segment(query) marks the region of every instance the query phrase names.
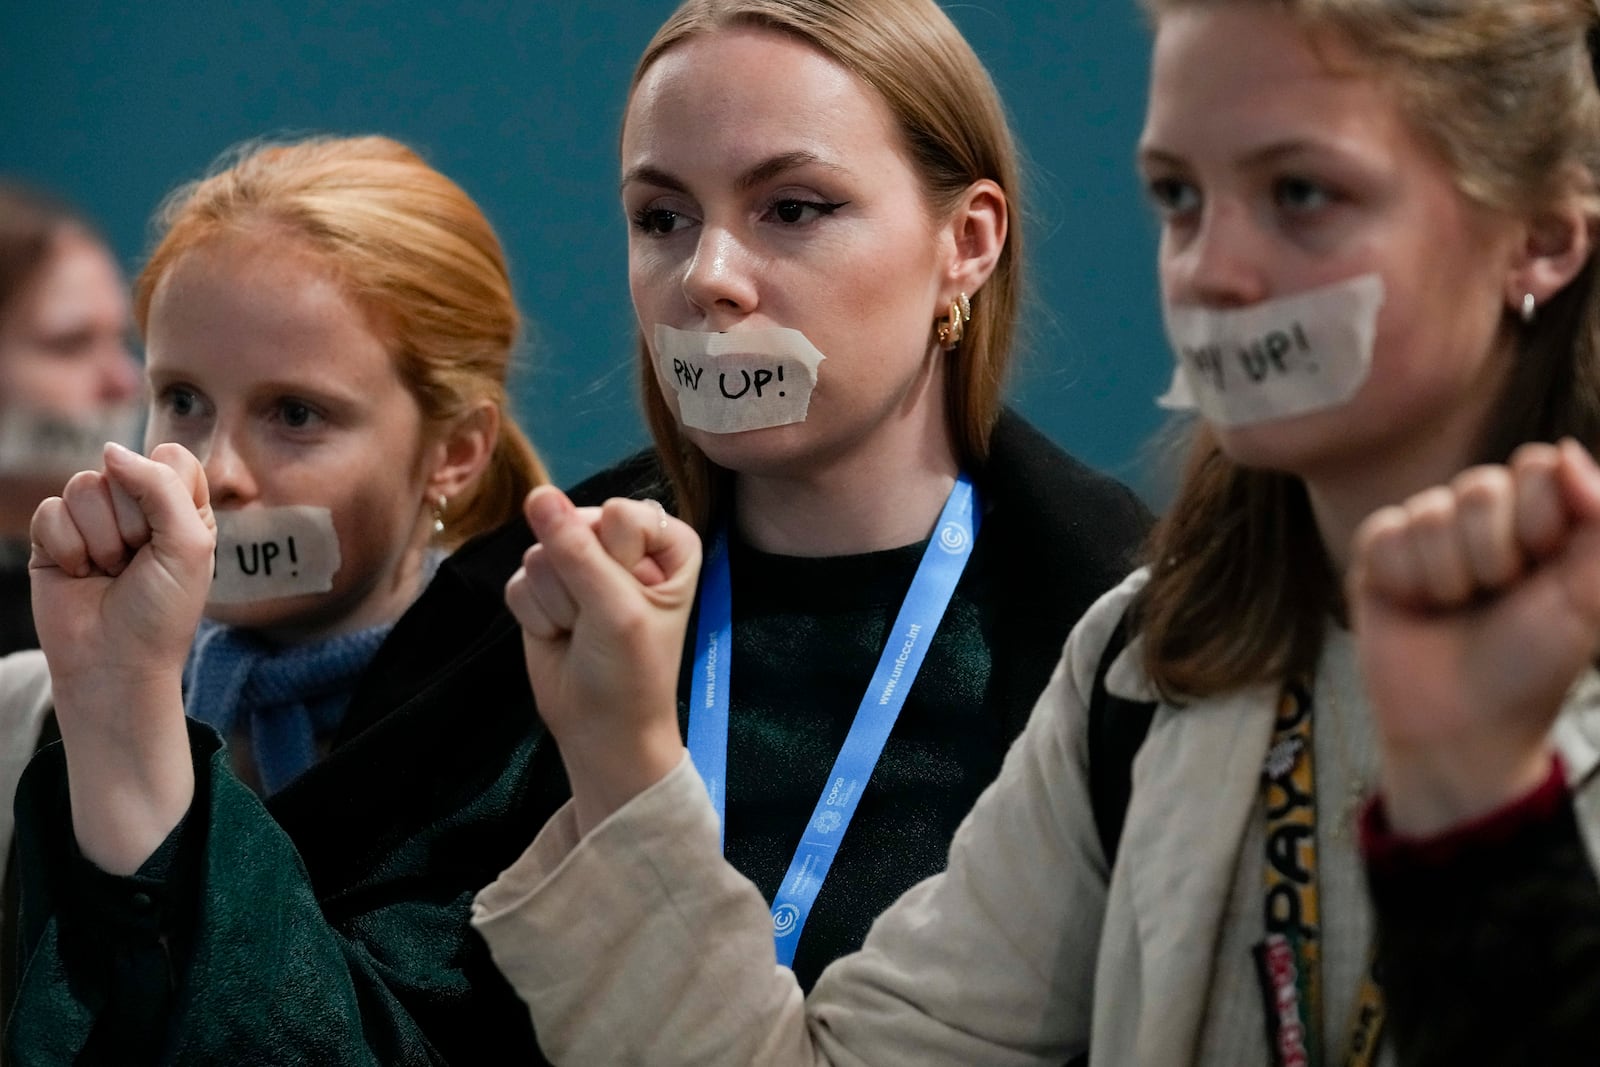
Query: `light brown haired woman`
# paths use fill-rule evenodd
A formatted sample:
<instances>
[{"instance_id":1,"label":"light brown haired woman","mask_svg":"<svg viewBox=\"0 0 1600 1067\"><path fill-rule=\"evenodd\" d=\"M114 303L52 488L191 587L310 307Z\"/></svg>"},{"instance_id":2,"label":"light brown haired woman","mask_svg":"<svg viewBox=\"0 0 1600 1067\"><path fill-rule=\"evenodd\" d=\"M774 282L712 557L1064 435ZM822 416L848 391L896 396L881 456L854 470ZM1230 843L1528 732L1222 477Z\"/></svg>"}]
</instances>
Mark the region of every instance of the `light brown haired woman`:
<instances>
[{"instance_id":1,"label":"light brown haired woman","mask_svg":"<svg viewBox=\"0 0 1600 1067\"><path fill-rule=\"evenodd\" d=\"M1079 623L1027 729L955 838L948 871L915 887L877 922L862 951L830 967L807 998L774 962L763 899L716 855L716 827L701 781L671 730L672 648L684 623L700 549L688 530L619 501L594 520L542 489L526 509L540 541L507 595L525 630L533 687L573 779L574 801L478 900L477 922L523 997L555 1062L1054 1064L1086 1054L1099 1064L1589 1063L1600 1002L1600 790L1595 787L1600 708L1590 662L1600 641L1600 473L1579 444L1600 440L1600 289L1592 259L1600 153L1600 103L1589 49L1600 15L1589 0L1211 0L1155 2L1153 81L1139 164L1161 219L1161 289L1180 370L1168 402L1200 408L1184 483L1141 569ZM1095 706L1151 705L1118 844L1097 828ZM1362 867L1354 800L1377 787L1383 800L1366 819L1370 868ZM1126 618L1133 640L1106 665L1113 630Z\"/></svg>"},{"instance_id":2,"label":"light brown haired woman","mask_svg":"<svg viewBox=\"0 0 1600 1067\"><path fill-rule=\"evenodd\" d=\"M378 136L247 146L209 177L176 191L163 211L161 238L136 283L135 315L146 341L150 404L146 457L108 445L104 470L79 473L33 517L33 602L63 744L36 757L18 792L21 957L6 1053L18 1062L411 1062L464 1055L490 1039L532 1051L528 1025L504 1009L510 997L466 923L467 892L492 871L492 820L506 815L505 790L533 742L523 726L496 734L493 716L364 706L357 691L393 627L456 545L506 520L545 472L507 410L506 380L520 324L503 253L491 225L464 191L405 146Z\"/></svg>"}]
</instances>

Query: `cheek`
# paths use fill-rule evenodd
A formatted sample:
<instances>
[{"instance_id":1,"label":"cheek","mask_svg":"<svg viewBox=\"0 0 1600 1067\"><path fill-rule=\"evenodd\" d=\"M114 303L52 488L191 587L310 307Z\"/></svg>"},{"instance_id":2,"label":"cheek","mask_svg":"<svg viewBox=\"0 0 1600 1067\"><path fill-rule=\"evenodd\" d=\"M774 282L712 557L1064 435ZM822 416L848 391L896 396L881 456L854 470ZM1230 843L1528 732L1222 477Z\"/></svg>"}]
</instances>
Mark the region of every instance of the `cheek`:
<instances>
[{"instance_id":1,"label":"cheek","mask_svg":"<svg viewBox=\"0 0 1600 1067\"><path fill-rule=\"evenodd\" d=\"M1374 353L1374 376L1401 381L1423 379L1442 380L1472 378L1494 352L1503 312L1495 295L1475 287L1432 285L1421 287L1392 287L1380 318Z\"/></svg>"},{"instance_id":2,"label":"cheek","mask_svg":"<svg viewBox=\"0 0 1600 1067\"><path fill-rule=\"evenodd\" d=\"M401 555L409 544L421 512L420 489L413 495L401 484L382 486L369 483L342 499L329 502L344 564L337 582L359 580L360 576L384 570Z\"/></svg>"},{"instance_id":3,"label":"cheek","mask_svg":"<svg viewBox=\"0 0 1600 1067\"><path fill-rule=\"evenodd\" d=\"M641 326L647 331L658 321L663 319L662 309L666 300L670 299L676 277L675 273L660 254L653 252L630 253L628 277L630 296Z\"/></svg>"}]
</instances>

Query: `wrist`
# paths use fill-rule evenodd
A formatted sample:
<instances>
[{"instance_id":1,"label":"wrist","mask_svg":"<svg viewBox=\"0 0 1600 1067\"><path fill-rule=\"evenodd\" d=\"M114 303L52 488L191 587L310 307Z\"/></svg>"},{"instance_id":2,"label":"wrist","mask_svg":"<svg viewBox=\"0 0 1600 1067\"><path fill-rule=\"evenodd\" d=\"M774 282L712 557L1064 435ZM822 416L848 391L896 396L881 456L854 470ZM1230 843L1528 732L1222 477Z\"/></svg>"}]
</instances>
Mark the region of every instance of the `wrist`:
<instances>
[{"instance_id":1,"label":"wrist","mask_svg":"<svg viewBox=\"0 0 1600 1067\"><path fill-rule=\"evenodd\" d=\"M1484 862L1483 857L1499 857L1511 841L1538 834L1560 816L1563 807L1571 814L1572 795L1568 790L1562 760L1551 757L1542 782L1531 791L1486 814L1427 837L1405 836L1393 830L1381 795L1373 797L1361 815L1361 846L1372 878L1379 880L1460 869L1463 863Z\"/></svg>"},{"instance_id":2,"label":"wrist","mask_svg":"<svg viewBox=\"0 0 1600 1067\"><path fill-rule=\"evenodd\" d=\"M1477 753L1435 750L1404 756L1386 754L1380 788L1386 822L1392 833L1405 838L1429 838L1480 819L1536 791L1550 775L1552 751L1547 744L1528 752L1510 753L1499 751Z\"/></svg>"},{"instance_id":3,"label":"wrist","mask_svg":"<svg viewBox=\"0 0 1600 1067\"><path fill-rule=\"evenodd\" d=\"M195 788L194 769L179 687L175 680L169 685L156 684L134 695L119 689L117 702L108 702L104 693L91 705L85 692L78 689L56 703L66 760L73 829L83 856L110 874L132 875L176 827L191 806Z\"/></svg>"},{"instance_id":4,"label":"wrist","mask_svg":"<svg viewBox=\"0 0 1600 1067\"><path fill-rule=\"evenodd\" d=\"M685 749L674 718L662 727L627 735L613 733L608 736L591 738L561 737L557 740L571 786L579 835L586 835L618 809L665 777L681 762Z\"/></svg>"}]
</instances>

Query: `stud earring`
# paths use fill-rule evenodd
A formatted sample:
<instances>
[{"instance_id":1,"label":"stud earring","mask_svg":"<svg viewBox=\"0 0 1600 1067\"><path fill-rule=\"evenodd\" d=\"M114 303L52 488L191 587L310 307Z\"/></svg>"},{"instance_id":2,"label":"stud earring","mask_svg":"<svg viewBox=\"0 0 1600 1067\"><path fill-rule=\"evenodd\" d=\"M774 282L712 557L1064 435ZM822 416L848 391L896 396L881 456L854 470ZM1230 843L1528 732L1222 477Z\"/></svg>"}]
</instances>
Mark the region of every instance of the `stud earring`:
<instances>
[{"instance_id":1,"label":"stud earring","mask_svg":"<svg viewBox=\"0 0 1600 1067\"><path fill-rule=\"evenodd\" d=\"M1520 312L1523 323L1530 324L1534 321L1537 309L1537 302L1535 296L1530 292L1526 292L1522 299Z\"/></svg>"},{"instance_id":2,"label":"stud earring","mask_svg":"<svg viewBox=\"0 0 1600 1067\"><path fill-rule=\"evenodd\" d=\"M964 327L971 317L971 306L967 294L961 293L950 303L948 314L937 322L937 336L940 344L947 351L952 350L959 344L964 335Z\"/></svg>"},{"instance_id":3,"label":"stud earring","mask_svg":"<svg viewBox=\"0 0 1600 1067\"><path fill-rule=\"evenodd\" d=\"M433 530L436 535L444 533L445 527L444 516L448 503L448 497L440 494L433 509Z\"/></svg>"}]
</instances>

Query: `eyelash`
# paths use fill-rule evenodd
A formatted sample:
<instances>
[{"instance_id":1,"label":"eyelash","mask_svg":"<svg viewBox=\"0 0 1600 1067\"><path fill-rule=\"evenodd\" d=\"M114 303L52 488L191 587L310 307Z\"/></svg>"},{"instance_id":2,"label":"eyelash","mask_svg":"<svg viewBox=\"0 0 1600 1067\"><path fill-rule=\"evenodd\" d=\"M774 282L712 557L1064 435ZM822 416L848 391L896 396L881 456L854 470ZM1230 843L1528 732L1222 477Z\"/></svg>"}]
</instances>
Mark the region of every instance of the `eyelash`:
<instances>
[{"instance_id":1,"label":"eyelash","mask_svg":"<svg viewBox=\"0 0 1600 1067\"><path fill-rule=\"evenodd\" d=\"M1337 190L1328 183L1317 179L1292 175L1275 178L1269 186L1274 204L1281 209L1303 215L1310 215L1340 202L1343 198ZM1194 183L1180 178L1161 177L1149 179L1146 184L1147 196L1161 219L1168 222L1190 215L1200 207L1202 197ZM1290 192L1312 195L1319 201L1311 205L1291 203ZM1186 206L1175 206L1174 201L1186 191L1194 201Z\"/></svg>"},{"instance_id":2,"label":"eyelash","mask_svg":"<svg viewBox=\"0 0 1600 1067\"><path fill-rule=\"evenodd\" d=\"M763 214L764 218L770 215L775 215L780 208L791 205L796 206L803 210L808 209L815 210L820 218L830 216L849 202L835 202L808 200L792 197L785 197L772 202ZM795 226L804 224L800 219L793 222L783 222L784 225Z\"/></svg>"},{"instance_id":3,"label":"eyelash","mask_svg":"<svg viewBox=\"0 0 1600 1067\"><path fill-rule=\"evenodd\" d=\"M203 413L197 410L204 405L203 397L198 391L190 387L179 385L172 385L161 390L158 399L159 404L170 412L175 418L194 418ZM180 397L187 398L195 407L187 412L180 412L175 409Z\"/></svg>"},{"instance_id":4,"label":"eyelash","mask_svg":"<svg viewBox=\"0 0 1600 1067\"><path fill-rule=\"evenodd\" d=\"M324 414L315 406L305 401L293 398L285 398L274 403L272 417L282 423L289 431L298 432L313 429L318 424L325 420ZM291 409L295 409L304 413L306 417L305 421L297 425L290 422L286 413Z\"/></svg>"},{"instance_id":5,"label":"eyelash","mask_svg":"<svg viewBox=\"0 0 1600 1067\"><path fill-rule=\"evenodd\" d=\"M1192 193L1197 203L1199 199L1198 191L1194 184L1178 178L1167 177L1149 179L1146 184L1146 194L1157 213L1164 219L1169 219L1193 210L1193 206L1186 208L1176 207L1171 203L1182 190Z\"/></svg>"},{"instance_id":6,"label":"eyelash","mask_svg":"<svg viewBox=\"0 0 1600 1067\"><path fill-rule=\"evenodd\" d=\"M631 219L633 226L642 232L650 236L667 236L672 230L662 231L654 228L652 223L660 217L668 216L674 221L681 217L681 213L664 209L645 207L631 214Z\"/></svg>"},{"instance_id":7,"label":"eyelash","mask_svg":"<svg viewBox=\"0 0 1600 1067\"><path fill-rule=\"evenodd\" d=\"M676 222L684 213L662 208L646 207L631 214L632 225L647 236L662 237L670 235L675 229L662 230L656 227L660 221ZM781 208L792 205L802 210L812 209L821 217L828 217L847 205L849 201L835 202L786 197L773 201L763 212L761 217L766 218L773 215ZM800 219L792 222L780 222L785 226L803 226L806 220Z\"/></svg>"}]
</instances>

